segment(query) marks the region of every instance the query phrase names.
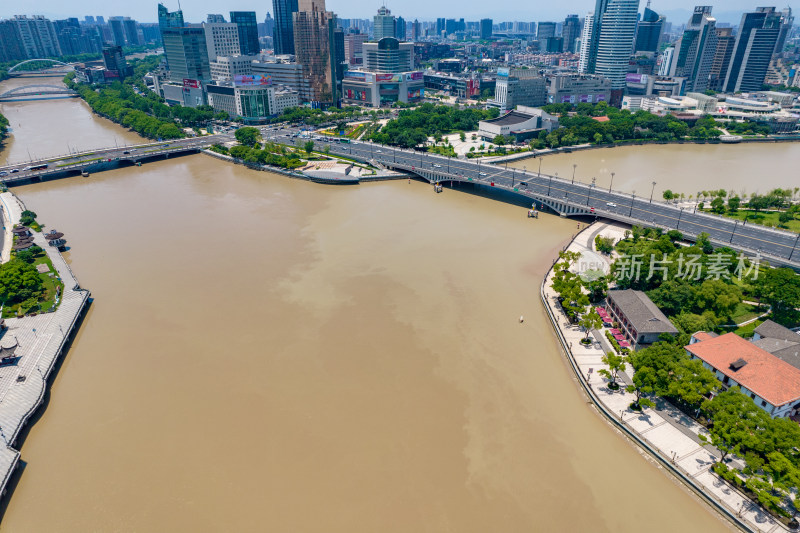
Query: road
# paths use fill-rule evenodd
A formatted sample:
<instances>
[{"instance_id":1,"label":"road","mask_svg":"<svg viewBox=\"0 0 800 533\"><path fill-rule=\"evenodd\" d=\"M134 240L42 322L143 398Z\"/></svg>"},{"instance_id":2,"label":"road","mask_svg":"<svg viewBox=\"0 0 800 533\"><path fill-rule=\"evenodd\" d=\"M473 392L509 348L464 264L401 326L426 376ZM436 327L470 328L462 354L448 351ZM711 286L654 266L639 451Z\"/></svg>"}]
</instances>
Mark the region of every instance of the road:
<instances>
[{"instance_id":1,"label":"road","mask_svg":"<svg viewBox=\"0 0 800 533\"><path fill-rule=\"evenodd\" d=\"M387 167L408 170L435 181L469 181L512 191L548 203L558 203L585 209L585 215L593 214L621 222L660 227L666 230L676 229L687 235L696 236L705 231L717 246L723 245L755 255L760 254L776 264L781 263L800 268L800 235L753 224L743 224L738 221L681 208L644 196L616 191L543 174L504 168L465 158L450 158L417 151L399 149L371 143L358 142L342 143L326 137L312 134L312 138L318 146L329 146L330 153L378 163ZM297 143L299 128L261 128L264 139L287 144Z\"/></svg>"}]
</instances>

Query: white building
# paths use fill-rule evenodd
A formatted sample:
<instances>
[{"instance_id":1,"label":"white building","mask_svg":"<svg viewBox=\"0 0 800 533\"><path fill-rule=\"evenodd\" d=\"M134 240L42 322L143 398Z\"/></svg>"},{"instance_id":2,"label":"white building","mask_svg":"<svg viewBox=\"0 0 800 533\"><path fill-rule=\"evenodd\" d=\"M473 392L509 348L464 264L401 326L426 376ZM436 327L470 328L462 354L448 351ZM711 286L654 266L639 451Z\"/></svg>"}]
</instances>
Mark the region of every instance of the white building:
<instances>
[{"instance_id":1,"label":"white building","mask_svg":"<svg viewBox=\"0 0 800 533\"><path fill-rule=\"evenodd\" d=\"M216 60L212 60L210 63L211 76L213 81L233 81L234 77L238 75L253 75L253 70L252 66L255 56L244 56L236 55L234 56L217 56Z\"/></svg>"},{"instance_id":2,"label":"white building","mask_svg":"<svg viewBox=\"0 0 800 533\"><path fill-rule=\"evenodd\" d=\"M485 141L491 142L497 135L522 140L533 137L534 133L543 130L550 132L559 127L558 118L545 112L541 109L522 106L518 106L517 109L497 118L479 122L479 137Z\"/></svg>"},{"instance_id":3,"label":"white building","mask_svg":"<svg viewBox=\"0 0 800 533\"><path fill-rule=\"evenodd\" d=\"M238 25L234 23L203 23L208 53L209 61L215 61L217 57L224 56L232 56L241 54L238 29Z\"/></svg>"}]
</instances>

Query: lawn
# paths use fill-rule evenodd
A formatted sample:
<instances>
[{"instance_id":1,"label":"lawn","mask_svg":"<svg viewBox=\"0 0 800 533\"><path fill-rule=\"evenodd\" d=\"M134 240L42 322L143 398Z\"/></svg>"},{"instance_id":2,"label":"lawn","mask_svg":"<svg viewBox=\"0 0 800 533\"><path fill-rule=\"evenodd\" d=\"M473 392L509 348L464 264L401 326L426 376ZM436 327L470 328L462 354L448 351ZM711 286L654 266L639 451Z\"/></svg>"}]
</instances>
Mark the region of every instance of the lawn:
<instances>
[{"instance_id":1,"label":"lawn","mask_svg":"<svg viewBox=\"0 0 800 533\"><path fill-rule=\"evenodd\" d=\"M41 264L46 264L51 271L55 275L51 276L46 273L40 273L39 275L42 280L43 294L35 307L26 310L27 313L35 312L36 313L46 312L56 307L56 295L63 295L64 285L57 276L57 272L47 254L42 250L36 255L33 265L37 266ZM2 313L2 318L8 318L16 316L19 309L20 304L9 305L4 307Z\"/></svg>"},{"instance_id":2,"label":"lawn","mask_svg":"<svg viewBox=\"0 0 800 533\"><path fill-rule=\"evenodd\" d=\"M754 223L767 226L780 228L795 232L800 234L800 220L795 218L789 221L785 226L780 223L778 218L781 213L775 212L756 212L752 210L740 209L735 213L730 213L726 212L723 216L742 221L747 217L747 223L750 224ZM705 212L711 212L706 209Z\"/></svg>"}]
</instances>

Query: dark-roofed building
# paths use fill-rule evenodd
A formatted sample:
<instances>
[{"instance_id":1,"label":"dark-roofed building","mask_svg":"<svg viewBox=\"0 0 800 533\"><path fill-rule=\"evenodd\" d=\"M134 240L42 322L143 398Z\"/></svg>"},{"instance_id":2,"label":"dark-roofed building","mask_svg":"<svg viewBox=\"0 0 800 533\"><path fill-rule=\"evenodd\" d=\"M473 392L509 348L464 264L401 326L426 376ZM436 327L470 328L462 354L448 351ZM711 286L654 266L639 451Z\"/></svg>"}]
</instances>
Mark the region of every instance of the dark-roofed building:
<instances>
[{"instance_id":1,"label":"dark-roofed building","mask_svg":"<svg viewBox=\"0 0 800 533\"><path fill-rule=\"evenodd\" d=\"M773 417L788 417L796 415L800 409L800 369L779 358L763 349L754 342L750 342L733 333L714 337L702 331L692 336L690 343L685 349L690 357L702 360L704 366L713 372L726 388L739 387L742 393L751 397L755 403Z\"/></svg>"},{"instance_id":2,"label":"dark-roofed building","mask_svg":"<svg viewBox=\"0 0 800 533\"><path fill-rule=\"evenodd\" d=\"M753 340L753 344L797 368L800 369L800 334L770 320L767 320L755 329Z\"/></svg>"},{"instance_id":3,"label":"dark-roofed building","mask_svg":"<svg viewBox=\"0 0 800 533\"><path fill-rule=\"evenodd\" d=\"M483 140L491 142L497 135L514 138L517 142L534 137L542 130L549 132L559 127L558 117L549 114L538 108L521 106L497 118L479 122L479 135Z\"/></svg>"},{"instance_id":4,"label":"dark-roofed building","mask_svg":"<svg viewBox=\"0 0 800 533\"><path fill-rule=\"evenodd\" d=\"M666 333L676 336L679 332L675 327L657 306L643 292L630 289L609 291L607 299L607 309L615 321L619 323L619 328L636 349L642 345L651 344L659 340L659 336Z\"/></svg>"}]
</instances>

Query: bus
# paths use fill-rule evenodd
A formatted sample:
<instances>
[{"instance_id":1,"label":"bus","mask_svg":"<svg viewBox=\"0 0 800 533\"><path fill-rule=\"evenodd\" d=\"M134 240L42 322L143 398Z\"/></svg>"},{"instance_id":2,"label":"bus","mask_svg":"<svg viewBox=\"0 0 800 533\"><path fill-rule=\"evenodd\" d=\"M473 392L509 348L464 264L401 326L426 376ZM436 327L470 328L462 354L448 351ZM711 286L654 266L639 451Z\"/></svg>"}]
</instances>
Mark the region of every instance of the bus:
<instances>
[{"instance_id":1,"label":"bus","mask_svg":"<svg viewBox=\"0 0 800 533\"><path fill-rule=\"evenodd\" d=\"M27 171L33 171L46 169L48 166L48 164L40 164L38 165L34 165L26 167L22 170Z\"/></svg>"},{"instance_id":2,"label":"bus","mask_svg":"<svg viewBox=\"0 0 800 533\"><path fill-rule=\"evenodd\" d=\"M343 143L348 144L352 141L348 138L344 137L342 138L340 138L340 142Z\"/></svg>"}]
</instances>

